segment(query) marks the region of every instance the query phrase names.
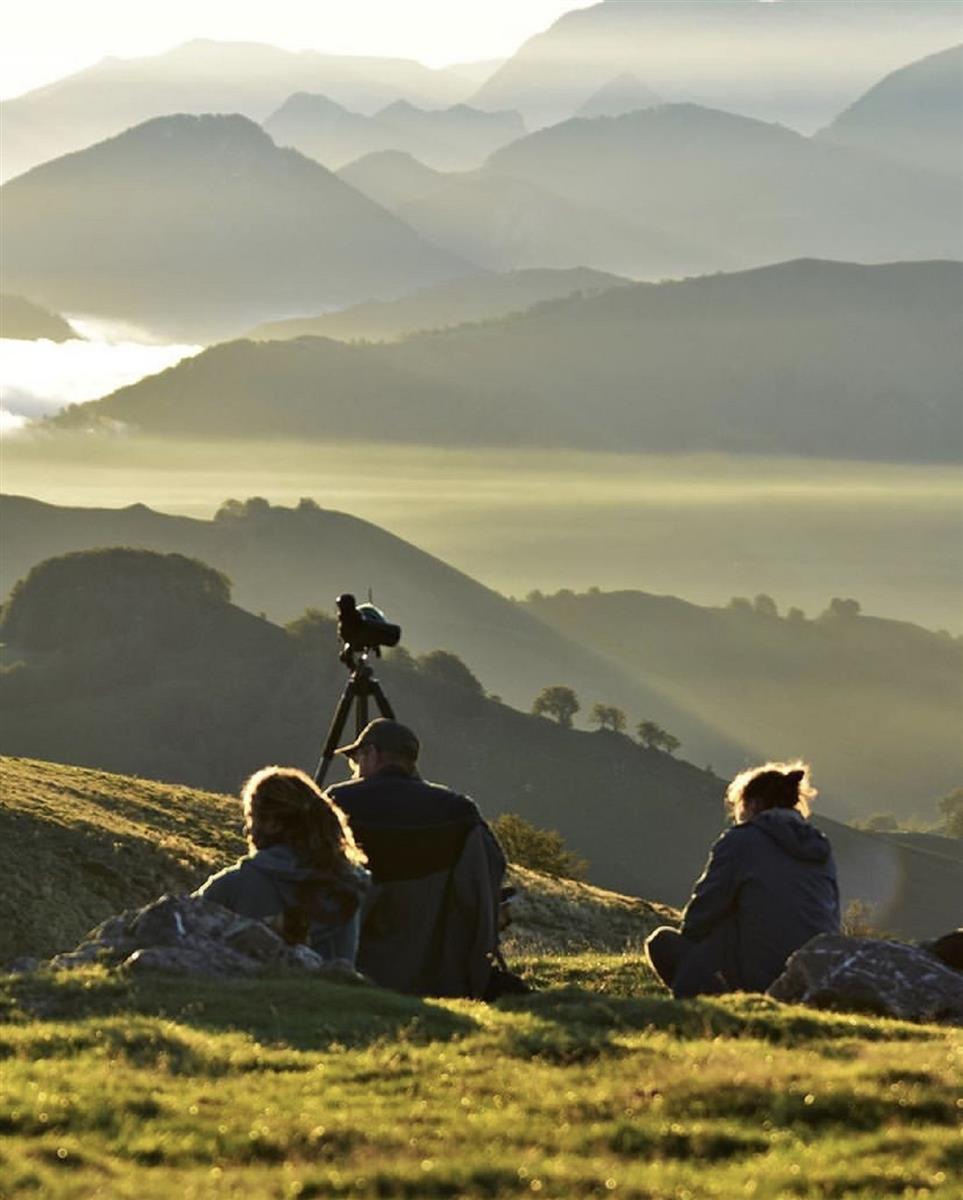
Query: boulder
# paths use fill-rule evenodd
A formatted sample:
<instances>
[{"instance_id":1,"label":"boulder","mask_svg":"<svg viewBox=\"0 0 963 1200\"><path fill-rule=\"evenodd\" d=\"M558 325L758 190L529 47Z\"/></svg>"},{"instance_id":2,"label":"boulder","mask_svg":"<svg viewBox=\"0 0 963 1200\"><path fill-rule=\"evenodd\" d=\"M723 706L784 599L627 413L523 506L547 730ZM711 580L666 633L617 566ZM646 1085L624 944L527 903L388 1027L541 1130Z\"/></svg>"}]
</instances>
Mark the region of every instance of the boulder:
<instances>
[{"instance_id":1,"label":"boulder","mask_svg":"<svg viewBox=\"0 0 963 1200\"><path fill-rule=\"evenodd\" d=\"M47 965L57 969L71 969L91 963L101 963L131 973L159 972L211 976L256 976L291 972L321 976L335 982L366 982L350 963L340 960L328 963L306 945L290 945L264 921L241 917L215 903L196 897L165 895L143 908L114 915L92 930L74 950L53 957Z\"/></svg>"},{"instance_id":2,"label":"boulder","mask_svg":"<svg viewBox=\"0 0 963 1200\"><path fill-rule=\"evenodd\" d=\"M777 1000L811 1005L815 1007L861 1011L904 1020L963 1024L963 974L946 965L926 949L892 941L823 934L812 939L791 956L784 971L769 988L768 994Z\"/></svg>"}]
</instances>

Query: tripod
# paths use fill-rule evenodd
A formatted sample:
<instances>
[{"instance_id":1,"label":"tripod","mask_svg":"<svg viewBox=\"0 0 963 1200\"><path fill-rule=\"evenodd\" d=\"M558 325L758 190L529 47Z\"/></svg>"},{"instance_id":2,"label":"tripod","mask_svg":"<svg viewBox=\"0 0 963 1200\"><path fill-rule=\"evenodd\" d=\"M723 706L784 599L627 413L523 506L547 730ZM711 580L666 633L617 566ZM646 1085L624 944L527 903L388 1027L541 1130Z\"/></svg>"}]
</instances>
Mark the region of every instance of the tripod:
<instances>
[{"instance_id":1,"label":"tripod","mask_svg":"<svg viewBox=\"0 0 963 1200\"><path fill-rule=\"evenodd\" d=\"M394 712L368 660L371 647L355 647L346 642L340 656L341 660L350 670L350 674L336 708L314 777L317 784L321 786L341 740L353 703L356 711L355 728L357 737L369 722L369 697L374 697L381 716L394 719Z\"/></svg>"}]
</instances>

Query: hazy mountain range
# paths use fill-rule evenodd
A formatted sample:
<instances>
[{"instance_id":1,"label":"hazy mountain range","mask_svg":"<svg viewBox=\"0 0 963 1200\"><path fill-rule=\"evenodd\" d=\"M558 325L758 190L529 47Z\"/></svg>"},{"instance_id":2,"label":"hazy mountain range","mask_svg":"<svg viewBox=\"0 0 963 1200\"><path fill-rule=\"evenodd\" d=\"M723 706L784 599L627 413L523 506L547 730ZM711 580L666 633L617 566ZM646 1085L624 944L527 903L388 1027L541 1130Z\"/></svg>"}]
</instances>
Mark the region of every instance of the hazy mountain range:
<instances>
[{"instance_id":1,"label":"hazy mountain range","mask_svg":"<svg viewBox=\"0 0 963 1200\"><path fill-rule=\"evenodd\" d=\"M352 112L324 96L297 92L262 124L277 145L293 147L334 170L368 153L390 150L409 153L427 165L444 170L466 169L478 166L492 151L526 133L520 114L513 112L488 113L462 104L439 110L426 110L399 99L370 116Z\"/></svg>"},{"instance_id":2,"label":"hazy mountain range","mask_svg":"<svg viewBox=\"0 0 963 1200\"><path fill-rule=\"evenodd\" d=\"M552 124L570 117L598 90L620 75L629 72L668 101L689 101L787 125L807 133L821 127L881 77L915 58L938 51L960 40L960 6L938 0L779 0L773 4L752 0L645 0L609 0L567 13L544 32L529 39L468 101L476 107L520 110L529 126Z\"/></svg>"},{"instance_id":3,"label":"hazy mountain range","mask_svg":"<svg viewBox=\"0 0 963 1200\"><path fill-rule=\"evenodd\" d=\"M392 340L418 331L439 329L522 311L537 303L578 294L594 294L612 287L627 285L630 281L621 277L585 269L559 270L531 269L500 274L486 273L467 276L417 291L396 301L371 301L333 313L264 324L246 334L252 340L284 340L305 336L317 336L343 340Z\"/></svg>"},{"instance_id":4,"label":"hazy mountain range","mask_svg":"<svg viewBox=\"0 0 963 1200\"><path fill-rule=\"evenodd\" d=\"M176 116L156 119L91 148L43 165L3 185L2 230L6 287L55 308L124 318L178 335L199 338L235 333L265 316L316 311L377 296L389 297L465 272L467 266L431 244L320 165L292 150L279 149L257 125L242 116Z\"/></svg>"},{"instance_id":5,"label":"hazy mountain range","mask_svg":"<svg viewBox=\"0 0 963 1200\"><path fill-rule=\"evenodd\" d=\"M466 66L433 71L412 60L327 55L311 51L295 53L266 45L198 39L158 55L129 59L108 58L92 67L4 103L3 177L16 175L41 162L83 148L151 118L176 113L239 113L261 122L295 92L325 93L335 102L368 114L403 97L417 104L450 105L464 99L479 81L477 72ZM483 64L482 75L490 72L496 64Z\"/></svg>"},{"instance_id":6,"label":"hazy mountain range","mask_svg":"<svg viewBox=\"0 0 963 1200\"><path fill-rule=\"evenodd\" d=\"M958 176L963 175L963 45L959 45L903 67L884 78L820 132L820 137L837 144L849 146L918 168Z\"/></svg>"},{"instance_id":7,"label":"hazy mountain range","mask_svg":"<svg viewBox=\"0 0 963 1200\"><path fill-rule=\"evenodd\" d=\"M59 314L50 312L21 296L4 293L0 295L0 337L13 339L36 340L44 339L61 342L80 337L70 324Z\"/></svg>"},{"instance_id":8,"label":"hazy mountain range","mask_svg":"<svg viewBox=\"0 0 963 1200\"><path fill-rule=\"evenodd\" d=\"M312 770L345 675L332 650L304 631L286 631L231 604L222 582L207 567L183 558L129 550L109 550L47 561L5 609L3 627L8 668L0 678L2 750L228 790L264 762L294 763ZM593 881L676 903L683 899L722 823L720 779L658 751L644 749L620 734L568 731L485 697L463 665L435 657L416 662L404 657L390 659L378 670L399 712L423 735L425 773L474 794L488 816L513 810L539 825L560 829L572 848L589 859ZM821 810L818 821L833 840L845 902L857 898L878 904L876 920L906 936L922 936L953 922L960 889L961 864L948 855L923 852L838 825Z\"/></svg>"},{"instance_id":9,"label":"hazy mountain range","mask_svg":"<svg viewBox=\"0 0 963 1200\"><path fill-rule=\"evenodd\" d=\"M4 594L35 565L51 556L105 546L134 546L199 558L232 578L237 602L276 621L288 621L312 606L332 616L334 596L345 590L374 597L404 629L403 646L415 653L440 648L458 654L475 671L485 689L526 711L542 686L560 682L575 688L582 702L581 724L596 701L622 706L631 725L650 718L682 740L682 757L729 773L758 758L804 755L812 759L827 802L839 813L935 814L935 801L953 787L962 766L959 739L961 642L909 624L875 619L840 604L818 619L776 615L770 603L719 610L641 593L535 596L517 605L373 524L305 503L293 511L257 501L226 506L213 522L170 516L139 506L119 510L63 508L9 495L2 500L4 547L0 585ZM128 759L111 764L134 770ZM44 753L33 743L23 753Z\"/></svg>"},{"instance_id":10,"label":"hazy mountain range","mask_svg":"<svg viewBox=\"0 0 963 1200\"><path fill-rule=\"evenodd\" d=\"M960 452L959 390L963 360L959 333L963 264L942 262L869 266L800 260L752 271L653 285L639 284L543 304L523 314L383 345L347 345L319 338L256 345L242 341L217 346L184 363L92 403L72 407L53 420L54 427L89 428L105 420L171 436L325 437L335 428L341 437L366 439L379 429L394 440L428 444L515 445L644 451L712 450L912 461L956 461Z\"/></svg>"}]
</instances>

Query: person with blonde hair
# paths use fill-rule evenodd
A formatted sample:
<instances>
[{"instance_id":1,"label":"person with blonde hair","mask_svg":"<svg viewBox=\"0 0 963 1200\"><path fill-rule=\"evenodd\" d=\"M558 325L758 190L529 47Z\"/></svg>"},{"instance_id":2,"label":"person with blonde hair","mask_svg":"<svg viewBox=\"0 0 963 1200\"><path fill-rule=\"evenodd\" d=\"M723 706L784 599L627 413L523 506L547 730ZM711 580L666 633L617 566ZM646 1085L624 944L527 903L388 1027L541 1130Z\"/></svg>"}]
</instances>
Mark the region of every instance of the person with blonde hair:
<instances>
[{"instance_id":1,"label":"person with blonde hair","mask_svg":"<svg viewBox=\"0 0 963 1200\"><path fill-rule=\"evenodd\" d=\"M210 877L194 894L219 904L243 916L264 919L276 927L289 942L305 942L326 959L345 959L353 964L357 955L361 904L371 882L364 852L358 847L345 815L302 770L270 765L252 775L242 787L241 800L249 853L234 865Z\"/></svg>"},{"instance_id":2,"label":"person with blonde hair","mask_svg":"<svg viewBox=\"0 0 963 1200\"><path fill-rule=\"evenodd\" d=\"M651 967L677 998L736 991L765 991L784 969L788 957L816 934L839 931L840 911L836 870L829 840L809 822L810 801L815 795L807 763L768 763L737 774L726 790L726 804L734 824L714 843L705 869L683 911L680 930L662 926L647 938L645 950Z\"/></svg>"}]
</instances>

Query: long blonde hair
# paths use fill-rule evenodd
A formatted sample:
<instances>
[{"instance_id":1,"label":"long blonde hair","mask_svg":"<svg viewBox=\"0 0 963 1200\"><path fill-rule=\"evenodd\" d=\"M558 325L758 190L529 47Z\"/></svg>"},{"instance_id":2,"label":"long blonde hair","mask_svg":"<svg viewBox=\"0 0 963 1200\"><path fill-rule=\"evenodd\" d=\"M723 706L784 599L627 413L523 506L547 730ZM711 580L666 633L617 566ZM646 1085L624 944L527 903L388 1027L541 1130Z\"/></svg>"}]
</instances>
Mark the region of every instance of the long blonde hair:
<instances>
[{"instance_id":1,"label":"long blonde hair","mask_svg":"<svg viewBox=\"0 0 963 1200\"><path fill-rule=\"evenodd\" d=\"M771 762L743 771L732 780L726 790L726 807L736 823L743 823L758 813L773 808L794 809L806 818L810 815L810 803L818 793L811 783L811 772L809 764L799 760L789 763Z\"/></svg>"},{"instance_id":2,"label":"long blonde hair","mask_svg":"<svg viewBox=\"0 0 963 1200\"><path fill-rule=\"evenodd\" d=\"M241 794L247 836L250 846L260 849L282 843L290 846L305 865L322 871L338 873L367 862L366 855L356 843L345 814L318 787L312 779L299 769L269 765L253 774L244 784Z\"/></svg>"}]
</instances>

